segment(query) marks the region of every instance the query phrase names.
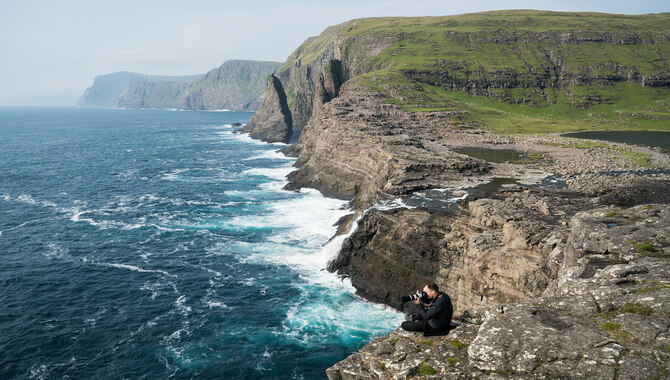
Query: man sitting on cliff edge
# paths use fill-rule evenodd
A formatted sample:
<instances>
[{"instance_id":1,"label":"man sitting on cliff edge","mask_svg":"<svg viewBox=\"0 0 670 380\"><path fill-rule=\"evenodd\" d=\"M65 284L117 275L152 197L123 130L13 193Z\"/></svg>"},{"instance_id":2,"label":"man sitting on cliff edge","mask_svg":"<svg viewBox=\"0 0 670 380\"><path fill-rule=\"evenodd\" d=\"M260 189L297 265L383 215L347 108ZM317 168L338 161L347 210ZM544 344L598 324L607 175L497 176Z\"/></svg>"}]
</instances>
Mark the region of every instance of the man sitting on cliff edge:
<instances>
[{"instance_id":1,"label":"man sitting on cliff edge","mask_svg":"<svg viewBox=\"0 0 670 380\"><path fill-rule=\"evenodd\" d=\"M436 283L427 284L423 287L424 297L418 297L412 301L419 306L419 314L413 315L408 315L407 320L401 324L402 328L409 331L423 332L424 336L439 335L444 335L449 332L453 310L451 299L448 295L440 291ZM416 294L421 294L418 290Z\"/></svg>"}]
</instances>

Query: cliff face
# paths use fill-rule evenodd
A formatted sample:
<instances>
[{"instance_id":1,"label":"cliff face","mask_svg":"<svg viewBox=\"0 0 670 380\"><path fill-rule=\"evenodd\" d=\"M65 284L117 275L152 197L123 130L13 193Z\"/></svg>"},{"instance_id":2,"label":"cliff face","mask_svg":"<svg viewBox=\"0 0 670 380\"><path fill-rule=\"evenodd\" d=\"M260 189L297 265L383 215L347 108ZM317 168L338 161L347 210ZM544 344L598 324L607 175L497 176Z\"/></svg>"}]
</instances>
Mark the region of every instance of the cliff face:
<instances>
[{"instance_id":1,"label":"cliff face","mask_svg":"<svg viewBox=\"0 0 670 380\"><path fill-rule=\"evenodd\" d=\"M265 102L266 106L258 111L241 131L242 132L249 133L251 137L269 142L288 142L292 133L292 121L291 114L288 108L286 96L278 78L271 74L267 81L267 86ZM258 120L262 120L264 127L260 129L256 127Z\"/></svg>"},{"instance_id":2,"label":"cliff face","mask_svg":"<svg viewBox=\"0 0 670 380\"><path fill-rule=\"evenodd\" d=\"M129 89L133 88L140 82L144 80L148 80L150 76L136 73L126 72L118 72L110 74L97 76L94 80L93 85L87 89L78 101L78 106L101 107L117 107L119 100L126 94ZM169 77L161 77L159 78L169 79ZM193 82L199 78L192 78Z\"/></svg>"},{"instance_id":3,"label":"cliff face","mask_svg":"<svg viewBox=\"0 0 670 380\"><path fill-rule=\"evenodd\" d=\"M557 276L543 294L529 295L523 302L471 309L459 319L448 336L426 338L400 329L389 336L377 339L327 371L329 379L405 378L422 375L429 378L487 378L492 375L495 379L588 378L599 379L666 378L670 364L670 309L669 236L667 228L658 229L670 222L667 204L625 208L609 207L577 212L563 231L565 239L554 247L553 259L564 257L557 261ZM635 245L645 240L649 246Z\"/></svg>"},{"instance_id":4,"label":"cliff face","mask_svg":"<svg viewBox=\"0 0 670 380\"><path fill-rule=\"evenodd\" d=\"M422 374L461 378L496 376L503 378L584 377L614 378L631 370L630 363L643 362L647 375L666 374L669 366L665 336L668 332L666 281L650 291L636 281L655 283L664 275L667 264L667 206L670 202L669 157L653 150L621 145L576 142L563 137L518 135L589 128L646 128L667 130L670 122L667 100L670 95L670 14L634 16L526 11L503 11L447 17L363 19L328 28L322 35L308 40L290 56L267 88L265 103L244 131L288 142L291 131L301 131L298 141L283 151L297 157L297 170L290 174L288 189L315 188L328 195L351 200L359 224L327 269L349 278L361 296L401 309L399 297L433 280L451 295L457 313L469 324L445 338L427 341L423 337L399 332L376 341L328 371L329 378L404 378ZM438 188L451 199L463 188L473 192L455 213L433 208L381 210L381 203ZM526 155L524 163L490 162L455 152L458 147L492 150L517 149ZM536 183L481 195L471 188L496 177ZM643 330L630 324L627 310L644 310L638 322L657 326L642 339L626 341ZM536 184L550 173L563 175L565 189ZM619 336L603 327L615 322L627 333ZM658 290L658 299L647 299L639 294ZM641 166L655 167L652 173L643 172ZM630 356L639 351L644 359Z\"/></svg>"},{"instance_id":5,"label":"cliff face","mask_svg":"<svg viewBox=\"0 0 670 380\"><path fill-rule=\"evenodd\" d=\"M202 75L188 76L157 76L126 72L119 72L106 75L101 75L95 78L92 86L86 90L78 102L78 106L101 107L144 108L180 108L187 89L202 78Z\"/></svg>"},{"instance_id":6,"label":"cliff face","mask_svg":"<svg viewBox=\"0 0 670 380\"><path fill-rule=\"evenodd\" d=\"M263 101L266 77L278 68L280 64L272 62L242 61L226 61L222 66L209 72L204 76L200 75L179 77L157 76L123 72L98 76L80 99L78 105L83 106L133 108L167 108L197 110L215 110L226 109L240 111L249 111L258 109Z\"/></svg>"},{"instance_id":7,"label":"cliff face","mask_svg":"<svg viewBox=\"0 0 670 380\"><path fill-rule=\"evenodd\" d=\"M215 110L219 109L240 110L246 111L259 109L263 100L263 95L266 89L264 85L268 75L278 69L281 64L277 62L268 62L232 60L224 63L218 68L207 73L203 79L189 88L188 93L183 100L183 108L194 110Z\"/></svg>"},{"instance_id":8,"label":"cliff face","mask_svg":"<svg viewBox=\"0 0 670 380\"><path fill-rule=\"evenodd\" d=\"M123 108L146 108L169 109L177 109L182 107L183 99L193 82L186 82L160 81L145 78L126 89L117 102L116 107Z\"/></svg>"},{"instance_id":9,"label":"cliff face","mask_svg":"<svg viewBox=\"0 0 670 380\"><path fill-rule=\"evenodd\" d=\"M354 21L327 28L321 36L308 39L295 51L290 55L288 59L276 74L286 95L288 105L292 120L292 131L298 131L304 128L314 113L322 106L338 96L341 85L349 79L371 70L374 66L373 58L395 41L395 37L389 36L380 37L364 35L358 36L346 36L339 34L344 30L355 25L357 21ZM266 128L272 128L272 123L266 123L258 117L253 127L256 132ZM270 114L275 112L273 102L264 103L258 111ZM275 88L267 88L271 92L276 92ZM266 92L266 97L271 96Z\"/></svg>"},{"instance_id":10,"label":"cliff face","mask_svg":"<svg viewBox=\"0 0 670 380\"><path fill-rule=\"evenodd\" d=\"M670 114L661 105L670 92L669 81L670 31L667 26L670 15L628 16L521 11L509 11L447 17L371 19L354 20L325 30L319 37L309 39L292 54L276 75L286 95L293 131L302 130L299 141L286 151L298 157L298 170L290 175L291 188L314 187L330 195L355 200L356 207L368 207L377 199L389 198L436 186L446 186L453 180L464 175L479 175L488 171L486 164L450 152L447 134L454 130L484 128L508 132L563 131L586 126L658 128L662 119L670 122ZM262 130L275 128L274 121L257 116L246 130L262 137ZM273 100L260 106L264 115L281 112ZM641 98L646 99L645 106L632 106ZM277 91L274 86L268 88L267 98Z\"/></svg>"}]
</instances>

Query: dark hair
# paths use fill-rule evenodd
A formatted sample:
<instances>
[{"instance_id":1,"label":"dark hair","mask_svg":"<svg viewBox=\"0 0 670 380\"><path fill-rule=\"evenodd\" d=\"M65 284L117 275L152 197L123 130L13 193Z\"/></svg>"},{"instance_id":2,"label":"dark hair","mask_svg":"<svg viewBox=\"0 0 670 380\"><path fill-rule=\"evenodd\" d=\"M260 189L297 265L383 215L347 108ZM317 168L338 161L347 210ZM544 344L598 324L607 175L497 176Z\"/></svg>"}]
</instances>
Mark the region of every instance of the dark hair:
<instances>
[{"instance_id":1,"label":"dark hair","mask_svg":"<svg viewBox=\"0 0 670 380\"><path fill-rule=\"evenodd\" d=\"M439 291L439 287L434 283L429 283L431 284L426 284L425 286L434 291L437 292Z\"/></svg>"}]
</instances>

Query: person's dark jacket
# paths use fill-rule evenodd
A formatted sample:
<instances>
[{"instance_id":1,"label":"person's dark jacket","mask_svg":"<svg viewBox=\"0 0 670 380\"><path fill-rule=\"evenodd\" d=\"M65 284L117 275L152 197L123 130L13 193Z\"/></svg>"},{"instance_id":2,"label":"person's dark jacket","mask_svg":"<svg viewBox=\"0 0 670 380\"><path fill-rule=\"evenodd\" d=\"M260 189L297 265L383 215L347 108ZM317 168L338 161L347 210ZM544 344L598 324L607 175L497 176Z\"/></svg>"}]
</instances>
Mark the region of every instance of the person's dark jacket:
<instances>
[{"instance_id":1,"label":"person's dark jacket","mask_svg":"<svg viewBox=\"0 0 670 380\"><path fill-rule=\"evenodd\" d=\"M451 299L446 293L438 292L435 298L427 307L422 305L417 316L421 320L426 320L430 327L436 330L445 330L450 327L453 310Z\"/></svg>"}]
</instances>

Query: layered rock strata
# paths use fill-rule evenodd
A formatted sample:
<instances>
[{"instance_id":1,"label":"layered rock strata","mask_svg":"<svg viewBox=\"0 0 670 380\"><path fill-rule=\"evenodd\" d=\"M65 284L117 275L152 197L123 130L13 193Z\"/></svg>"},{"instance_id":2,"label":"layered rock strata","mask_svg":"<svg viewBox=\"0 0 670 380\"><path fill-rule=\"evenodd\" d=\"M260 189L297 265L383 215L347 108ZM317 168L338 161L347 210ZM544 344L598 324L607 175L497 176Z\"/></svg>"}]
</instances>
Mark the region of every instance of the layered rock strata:
<instances>
[{"instance_id":1,"label":"layered rock strata","mask_svg":"<svg viewBox=\"0 0 670 380\"><path fill-rule=\"evenodd\" d=\"M565 231L565 243L555 247L565 259L557 261L559 274L541 295L514 304L474 308L465 313L448 336L427 339L417 334L398 330L390 335L377 339L327 371L329 379L405 378L421 375L425 378L494 378L498 379L585 378L601 379L668 378L670 364L670 228L670 210L666 203L625 208L600 208L576 213L570 220Z\"/></svg>"},{"instance_id":2,"label":"layered rock strata","mask_svg":"<svg viewBox=\"0 0 670 380\"><path fill-rule=\"evenodd\" d=\"M267 80L267 88L265 102L269 106L260 109L240 131L248 133L252 138L259 139L268 142L288 142L292 134L292 118L288 108L286 96L279 80L273 74ZM259 120L262 120L264 128L256 128Z\"/></svg>"},{"instance_id":3,"label":"layered rock strata","mask_svg":"<svg viewBox=\"0 0 670 380\"><path fill-rule=\"evenodd\" d=\"M670 158L658 151L610 143L581 144L562 136L513 136L490 133L491 115L509 122L507 109L519 111L510 127L517 131L517 121L562 124L564 112L603 122L608 113L579 113L598 106L619 104L622 90L633 89L651 98L668 90L665 55L670 39L662 24L665 16L647 16L653 32L640 23L644 17L518 11L423 19L384 19L356 20L332 27L301 45L269 82L263 107L243 131L270 141L287 141L300 130L300 140L283 151L297 157L297 170L290 174L287 189L315 188L327 195L350 200L355 214L341 221L339 231L344 232L360 216L356 229L327 268L349 278L361 296L401 309L400 296L434 280L451 295L463 323L445 338L428 339L399 331L376 341L327 371L330 379L431 377L480 378L626 378L638 364L644 376L668 376L667 280L667 223L670 200ZM381 209L379 202L402 198L422 190L471 188L499 177L525 184L491 194L471 194L456 213L430 209ZM519 149L528 159L524 162L489 162L454 152L456 148ZM665 116L656 101L643 111L616 111L622 124L639 117L657 121ZM551 174L562 175L565 189L540 189L529 187ZM527 109L509 108L521 104L562 114L557 118L547 112L535 120L525 119ZM654 328L647 331L625 323L631 318ZM614 55L591 53L598 47ZM623 27L611 31L615 18ZM645 203L658 204L624 209ZM658 172L644 173L646 166Z\"/></svg>"},{"instance_id":4,"label":"layered rock strata","mask_svg":"<svg viewBox=\"0 0 670 380\"><path fill-rule=\"evenodd\" d=\"M327 195L354 200L353 204L359 208L369 207L378 199L392 198L414 191L437 187L467 176L486 173L491 166L484 161L453 152L444 140L434 137L447 132L453 119L459 114L439 113L410 114L380 100L359 92L352 82L342 88L343 95L323 106L305 127L298 142L285 150L289 154L298 155L297 170L289 175L289 189L298 189L303 186L318 189Z\"/></svg>"}]
</instances>

